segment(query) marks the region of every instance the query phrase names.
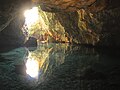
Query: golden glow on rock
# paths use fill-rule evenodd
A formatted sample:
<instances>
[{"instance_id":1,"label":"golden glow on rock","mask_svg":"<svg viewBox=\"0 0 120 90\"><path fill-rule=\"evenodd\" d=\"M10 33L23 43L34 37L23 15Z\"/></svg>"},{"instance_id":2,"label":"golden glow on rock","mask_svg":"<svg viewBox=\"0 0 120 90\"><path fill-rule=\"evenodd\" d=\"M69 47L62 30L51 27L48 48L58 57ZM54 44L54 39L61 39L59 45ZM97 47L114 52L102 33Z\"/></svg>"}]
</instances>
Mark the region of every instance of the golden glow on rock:
<instances>
[{"instance_id":1,"label":"golden glow on rock","mask_svg":"<svg viewBox=\"0 0 120 90\"><path fill-rule=\"evenodd\" d=\"M56 18L54 17L56 17L54 13L51 13L42 11L40 6L36 7L31 8L33 9L27 10L26 10L24 14L25 18L25 30L23 27L24 32L27 32L28 36L32 36L36 38L38 40L38 44L39 42L41 43L45 43L49 41L50 42L55 42L53 41L62 42L67 42L67 43L69 42L68 38L65 34L65 30L64 28L58 20L56 20Z\"/></svg>"},{"instance_id":2,"label":"golden glow on rock","mask_svg":"<svg viewBox=\"0 0 120 90\"><path fill-rule=\"evenodd\" d=\"M39 14L38 9L37 7L33 7L32 9L28 10L27 9L24 13L25 19L25 25L26 23L28 27L35 23L35 21L36 23L39 18L38 12Z\"/></svg>"}]
</instances>

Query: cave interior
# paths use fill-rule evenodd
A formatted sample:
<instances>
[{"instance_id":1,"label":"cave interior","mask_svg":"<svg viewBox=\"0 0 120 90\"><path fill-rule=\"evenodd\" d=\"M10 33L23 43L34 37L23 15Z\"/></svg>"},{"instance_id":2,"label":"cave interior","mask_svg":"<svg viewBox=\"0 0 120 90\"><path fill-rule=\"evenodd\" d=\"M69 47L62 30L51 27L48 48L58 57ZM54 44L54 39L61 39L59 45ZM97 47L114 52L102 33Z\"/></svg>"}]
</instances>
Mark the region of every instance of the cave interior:
<instances>
[{"instance_id":1,"label":"cave interior","mask_svg":"<svg viewBox=\"0 0 120 90\"><path fill-rule=\"evenodd\" d=\"M120 59L119 55L120 51L120 0L0 0L0 90L120 90Z\"/></svg>"}]
</instances>

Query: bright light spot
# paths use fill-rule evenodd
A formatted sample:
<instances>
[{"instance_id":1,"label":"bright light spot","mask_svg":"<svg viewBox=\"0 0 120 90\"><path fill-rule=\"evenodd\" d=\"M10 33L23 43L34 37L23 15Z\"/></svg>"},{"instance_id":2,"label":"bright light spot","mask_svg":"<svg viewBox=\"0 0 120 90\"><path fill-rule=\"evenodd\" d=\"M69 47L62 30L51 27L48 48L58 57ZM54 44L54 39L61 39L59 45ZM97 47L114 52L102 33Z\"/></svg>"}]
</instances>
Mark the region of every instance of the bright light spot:
<instances>
[{"instance_id":1,"label":"bright light spot","mask_svg":"<svg viewBox=\"0 0 120 90\"><path fill-rule=\"evenodd\" d=\"M26 63L26 66L27 70L26 68L26 73L32 77L37 77L39 72L39 65L38 61L37 61L32 58L33 59L28 59Z\"/></svg>"},{"instance_id":2,"label":"bright light spot","mask_svg":"<svg viewBox=\"0 0 120 90\"><path fill-rule=\"evenodd\" d=\"M36 22L39 18L38 12L38 8L36 7L31 8L33 9L27 10L24 12L25 20L25 24L27 24L27 26L30 26Z\"/></svg>"}]
</instances>

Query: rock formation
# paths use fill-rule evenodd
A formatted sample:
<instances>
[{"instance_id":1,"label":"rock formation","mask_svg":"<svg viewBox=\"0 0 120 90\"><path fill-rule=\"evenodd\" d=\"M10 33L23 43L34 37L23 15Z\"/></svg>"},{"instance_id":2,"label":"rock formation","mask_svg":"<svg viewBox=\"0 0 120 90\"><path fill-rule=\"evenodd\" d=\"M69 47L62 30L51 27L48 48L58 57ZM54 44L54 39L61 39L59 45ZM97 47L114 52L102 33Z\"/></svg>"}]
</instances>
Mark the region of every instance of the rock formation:
<instances>
[{"instance_id":1,"label":"rock formation","mask_svg":"<svg viewBox=\"0 0 120 90\"><path fill-rule=\"evenodd\" d=\"M32 1L28 0L3 0L1 1L0 2L0 46L22 46L24 44L25 38L25 37L21 29L23 25L25 20L24 19L23 13L25 8L29 8L32 4L30 6L30 2Z\"/></svg>"},{"instance_id":2,"label":"rock formation","mask_svg":"<svg viewBox=\"0 0 120 90\"><path fill-rule=\"evenodd\" d=\"M73 0L5 0L0 2L0 45L8 44L7 41L9 41L9 43L17 44L23 44L25 39L23 38L25 38L20 29L23 24L24 20L23 16L23 11L27 8L32 6L32 2L33 3L35 3L39 6L40 4L40 6L43 11L51 13L54 18L52 21L55 22L57 21L59 23L55 25L57 25L64 31L70 42L80 44L88 44L104 46L117 47L119 47L120 45L120 40L119 42L120 34L120 29L119 31L120 25L120 5L119 0ZM57 29L54 27L53 28L54 24L48 24L50 25L49 29L53 30ZM49 21L51 21L49 14L46 14Z\"/></svg>"},{"instance_id":3,"label":"rock formation","mask_svg":"<svg viewBox=\"0 0 120 90\"><path fill-rule=\"evenodd\" d=\"M88 44L104 46L108 46L112 47L117 46L115 47L120 46L120 43L118 39L120 38L119 36L120 30L119 31L120 25L119 26L120 17L119 19L120 15L119 9L120 11L120 5L119 0L81 0L37 0L37 3L39 3L42 9L43 10L49 12L54 12L58 20L68 34L69 37L73 39L71 40L75 43L84 44Z\"/></svg>"}]
</instances>

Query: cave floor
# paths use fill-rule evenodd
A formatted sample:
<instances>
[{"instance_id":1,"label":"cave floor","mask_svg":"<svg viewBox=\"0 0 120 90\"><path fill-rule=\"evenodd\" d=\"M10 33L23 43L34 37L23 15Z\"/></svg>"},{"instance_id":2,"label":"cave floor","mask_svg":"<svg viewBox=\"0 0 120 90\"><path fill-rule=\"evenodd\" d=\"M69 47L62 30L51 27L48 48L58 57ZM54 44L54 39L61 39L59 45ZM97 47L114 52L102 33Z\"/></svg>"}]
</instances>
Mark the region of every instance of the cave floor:
<instances>
[{"instance_id":1,"label":"cave floor","mask_svg":"<svg viewBox=\"0 0 120 90\"><path fill-rule=\"evenodd\" d=\"M36 48L30 48L22 47L18 48L8 51L0 53L0 90L120 90L120 57L113 52L97 50L94 48L89 48L81 46L78 46L66 44L57 44L50 43L52 44L41 44Z\"/></svg>"}]
</instances>

